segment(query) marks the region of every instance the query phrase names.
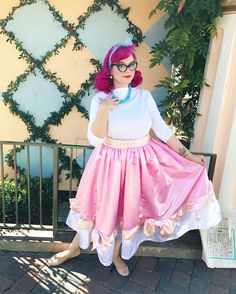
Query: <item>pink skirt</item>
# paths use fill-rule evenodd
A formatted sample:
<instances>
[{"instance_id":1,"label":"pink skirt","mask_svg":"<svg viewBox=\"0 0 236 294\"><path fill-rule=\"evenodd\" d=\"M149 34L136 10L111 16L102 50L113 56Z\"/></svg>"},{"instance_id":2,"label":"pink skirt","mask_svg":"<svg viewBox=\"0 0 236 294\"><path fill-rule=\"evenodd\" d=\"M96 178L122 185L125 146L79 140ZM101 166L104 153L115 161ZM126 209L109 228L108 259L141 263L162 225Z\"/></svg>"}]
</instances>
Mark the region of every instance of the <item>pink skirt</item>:
<instances>
[{"instance_id":1,"label":"pink skirt","mask_svg":"<svg viewBox=\"0 0 236 294\"><path fill-rule=\"evenodd\" d=\"M208 179L206 167L188 160L176 153L165 144L152 138L144 146L124 148L114 147L103 144L95 148L87 164L80 182L75 198L70 199L71 207L66 223L71 228L80 234L80 248L87 249L92 241L93 245L92 250L96 249L101 263L107 266L112 263L114 248L117 243L122 242L121 255L122 259L130 259L135 253L141 242L148 241L162 242L178 238L188 231L195 229L206 229L217 225L222 217L220 208L213 191L212 184Z\"/></svg>"}]
</instances>

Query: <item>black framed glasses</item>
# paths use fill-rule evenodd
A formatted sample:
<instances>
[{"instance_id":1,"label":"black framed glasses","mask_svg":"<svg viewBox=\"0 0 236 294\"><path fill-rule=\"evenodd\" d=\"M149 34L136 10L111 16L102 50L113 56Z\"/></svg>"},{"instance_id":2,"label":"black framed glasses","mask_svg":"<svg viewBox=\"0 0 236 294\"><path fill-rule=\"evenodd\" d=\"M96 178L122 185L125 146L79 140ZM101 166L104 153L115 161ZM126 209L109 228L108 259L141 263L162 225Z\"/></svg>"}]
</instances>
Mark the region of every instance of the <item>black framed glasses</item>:
<instances>
[{"instance_id":1,"label":"black framed glasses","mask_svg":"<svg viewBox=\"0 0 236 294\"><path fill-rule=\"evenodd\" d=\"M126 72L129 67L130 72L131 71L137 70L136 69L138 65L138 62L137 61L133 61L128 65L127 65L123 63L113 63L112 66L116 66L120 72Z\"/></svg>"}]
</instances>

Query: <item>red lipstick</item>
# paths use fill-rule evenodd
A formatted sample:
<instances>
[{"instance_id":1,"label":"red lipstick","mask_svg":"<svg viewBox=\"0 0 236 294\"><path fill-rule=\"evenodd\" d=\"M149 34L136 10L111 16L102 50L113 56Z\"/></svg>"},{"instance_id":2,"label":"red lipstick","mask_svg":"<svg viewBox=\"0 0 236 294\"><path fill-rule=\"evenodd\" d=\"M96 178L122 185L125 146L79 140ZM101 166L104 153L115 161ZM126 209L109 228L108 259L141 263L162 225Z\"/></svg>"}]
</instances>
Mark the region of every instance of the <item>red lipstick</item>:
<instances>
[{"instance_id":1,"label":"red lipstick","mask_svg":"<svg viewBox=\"0 0 236 294\"><path fill-rule=\"evenodd\" d=\"M122 77L128 78L132 77L130 76L132 75L127 75Z\"/></svg>"}]
</instances>

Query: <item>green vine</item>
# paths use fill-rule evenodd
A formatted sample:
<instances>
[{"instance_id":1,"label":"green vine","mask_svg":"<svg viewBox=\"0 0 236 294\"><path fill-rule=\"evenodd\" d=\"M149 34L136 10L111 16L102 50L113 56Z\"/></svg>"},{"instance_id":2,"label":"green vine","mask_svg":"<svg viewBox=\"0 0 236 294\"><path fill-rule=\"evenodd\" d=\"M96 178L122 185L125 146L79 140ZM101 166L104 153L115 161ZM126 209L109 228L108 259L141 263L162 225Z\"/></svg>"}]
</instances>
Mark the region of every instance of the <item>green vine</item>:
<instances>
[{"instance_id":1,"label":"green vine","mask_svg":"<svg viewBox=\"0 0 236 294\"><path fill-rule=\"evenodd\" d=\"M156 87L164 87L167 91L167 95L160 105L163 109L164 114L168 123L174 126L176 130L176 134L188 145L194 134L194 121L197 114L197 109L200 91L204 85L208 86L204 78L204 70L210 38L216 36L216 29L214 23L215 17L222 15L220 1L204 0L187 0L181 11L179 11L179 5L183 4L184 0L177 0L173 1L165 0L161 0L156 6L150 14L150 17L157 12L158 9L165 11L169 17L165 23L165 28L168 32L167 36L161 41L152 47L151 67L161 63L164 57L168 58L173 66L171 76L163 79Z\"/></svg>"}]
</instances>

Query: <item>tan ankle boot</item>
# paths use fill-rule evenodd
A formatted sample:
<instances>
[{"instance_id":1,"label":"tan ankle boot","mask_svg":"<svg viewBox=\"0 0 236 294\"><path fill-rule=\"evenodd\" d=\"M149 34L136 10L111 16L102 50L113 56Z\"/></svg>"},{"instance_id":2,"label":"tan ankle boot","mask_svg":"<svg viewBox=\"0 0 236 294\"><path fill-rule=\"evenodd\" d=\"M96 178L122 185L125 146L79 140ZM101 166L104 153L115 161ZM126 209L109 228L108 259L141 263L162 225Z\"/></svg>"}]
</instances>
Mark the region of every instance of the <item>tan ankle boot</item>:
<instances>
[{"instance_id":1,"label":"tan ankle boot","mask_svg":"<svg viewBox=\"0 0 236 294\"><path fill-rule=\"evenodd\" d=\"M117 271L121 276L128 276L129 274L129 269L127 265L125 263L120 257L118 260L114 259L113 261L113 265L114 264Z\"/></svg>"}]
</instances>

